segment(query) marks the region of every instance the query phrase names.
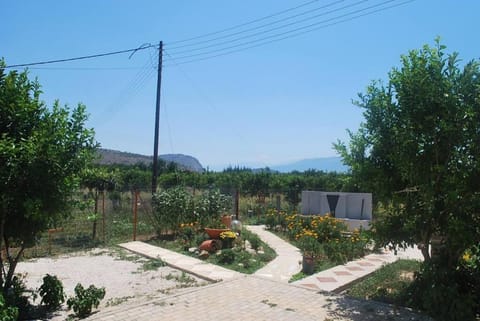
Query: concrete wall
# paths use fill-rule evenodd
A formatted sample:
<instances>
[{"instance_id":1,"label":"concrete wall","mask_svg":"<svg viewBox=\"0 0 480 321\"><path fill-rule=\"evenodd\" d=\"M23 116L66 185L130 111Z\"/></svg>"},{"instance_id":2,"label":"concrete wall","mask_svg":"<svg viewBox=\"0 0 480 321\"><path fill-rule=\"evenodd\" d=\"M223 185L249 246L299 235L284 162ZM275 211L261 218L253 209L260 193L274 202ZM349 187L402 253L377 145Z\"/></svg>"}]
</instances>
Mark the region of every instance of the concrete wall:
<instances>
[{"instance_id":1,"label":"concrete wall","mask_svg":"<svg viewBox=\"0 0 480 321\"><path fill-rule=\"evenodd\" d=\"M312 191L302 191L301 212L304 215L324 215L327 213L334 212L336 218L343 218L355 220L372 220L372 193L350 193L334 192ZM328 198L328 194L332 198L338 197L336 208L330 209Z\"/></svg>"}]
</instances>

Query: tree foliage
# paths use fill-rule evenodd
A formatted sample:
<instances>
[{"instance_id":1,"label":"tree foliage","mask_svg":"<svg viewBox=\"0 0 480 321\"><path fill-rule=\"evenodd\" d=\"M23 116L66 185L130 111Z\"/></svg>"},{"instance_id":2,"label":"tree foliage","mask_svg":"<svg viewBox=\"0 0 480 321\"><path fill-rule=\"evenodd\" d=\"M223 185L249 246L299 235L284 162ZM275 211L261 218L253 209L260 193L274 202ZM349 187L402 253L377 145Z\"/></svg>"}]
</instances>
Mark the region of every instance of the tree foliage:
<instances>
[{"instance_id":1,"label":"tree foliage","mask_svg":"<svg viewBox=\"0 0 480 321\"><path fill-rule=\"evenodd\" d=\"M456 271L466 250L480 242L480 162L480 65L478 61L472 61L460 66L458 54L445 54L445 47L437 40L435 47L426 45L419 50L413 50L401 57L401 66L390 71L387 83L373 82L355 104L364 109L364 122L356 133L350 132L349 146L339 141L335 146L351 170L355 184L365 191L372 192L386 211L376 224L378 239L383 245L390 244L397 245L416 244L420 245L427 264L435 264L439 270ZM433 236L442 242L441 255L432 263L428 247Z\"/></svg>"},{"instance_id":2,"label":"tree foliage","mask_svg":"<svg viewBox=\"0 0 480 321\"><path fill-rule=\"evenodd\" d=\"M91 162L96 144L93 137L93 131L84 127L87 119L85 106L80 104L72 110L67 107L62 107L57 100L50 109L40 100L40 86L37 81L30 81L26 72L11 71L7 75L2 67L4 63L0 60L0 240L0 248L6 248L6 258L0 258L0 285L5 293L11 285L12 279L17 262L25 247L33 245L38 235L67 215L70 202L70 194L78 185L78 174ZM12 247L17 249L16 254L11 251Z\"/></svg>"}]
</instances>

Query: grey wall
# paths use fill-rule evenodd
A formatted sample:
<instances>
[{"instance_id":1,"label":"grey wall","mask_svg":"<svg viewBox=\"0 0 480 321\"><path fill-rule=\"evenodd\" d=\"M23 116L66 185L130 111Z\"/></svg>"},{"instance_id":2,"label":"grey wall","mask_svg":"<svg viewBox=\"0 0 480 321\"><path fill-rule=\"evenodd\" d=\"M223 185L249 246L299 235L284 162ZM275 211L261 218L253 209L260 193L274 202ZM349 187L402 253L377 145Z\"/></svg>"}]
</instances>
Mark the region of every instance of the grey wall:
<instances>
[{"instance_id":1,"label":"grey wall","mask_svg":"<svg viewBox=\"0 0 480 321\"><path fill-rule=\"evenodd\" d=\"M338 195L338 199L337 206L335 210L335 217L340 218L345 218L361 220L372 220L372 193L350 193L334 192L312 191L302 191L301 213L304 215L324 215L327 213L331 212L328 201L327 195Z\"/></svg>"}]
</instances>

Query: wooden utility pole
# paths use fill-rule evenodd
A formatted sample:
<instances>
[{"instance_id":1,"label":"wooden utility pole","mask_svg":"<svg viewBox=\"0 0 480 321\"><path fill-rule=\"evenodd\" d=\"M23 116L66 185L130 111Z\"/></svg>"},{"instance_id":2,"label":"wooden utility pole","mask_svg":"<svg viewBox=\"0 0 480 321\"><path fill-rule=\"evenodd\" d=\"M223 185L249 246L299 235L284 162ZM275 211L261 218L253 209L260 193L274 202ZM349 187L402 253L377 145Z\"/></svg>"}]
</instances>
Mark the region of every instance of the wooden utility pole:
<instances>
[{"instance_id":1,"label":"wooden utility pole","mask_svg":"<svg viewBox=\"0 0 480 321\"><path fill-rule=\"evenodd\" d=\"M158 167L158 158L159 136L159 132L160 110L161 86L162 71L163 49L163 43L164 42L160 41L159 46L159 54L157 76L157 83L156 106L155 118L154 141L154 146L153 163L152 186L152 195L156 192L157 187Z\"/></svg>"}]
</instances>

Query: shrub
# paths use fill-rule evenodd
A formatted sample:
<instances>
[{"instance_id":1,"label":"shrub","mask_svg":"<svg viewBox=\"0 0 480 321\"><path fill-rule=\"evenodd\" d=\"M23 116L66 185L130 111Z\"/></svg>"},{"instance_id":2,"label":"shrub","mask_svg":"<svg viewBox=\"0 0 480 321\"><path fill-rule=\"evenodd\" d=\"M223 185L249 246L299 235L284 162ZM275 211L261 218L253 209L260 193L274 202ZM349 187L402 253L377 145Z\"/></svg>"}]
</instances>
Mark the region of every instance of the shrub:
<instances>
[{"instance_id":1,"label":"shrub","mask_svg":"<svg viewBox=\"0 0 480 321\"><path fill-rule=\"evenodd\" d=\"M154 223L159 234L163 232L170 231L176 233L178 230L181 223L195 221L192 196L183 188L177 187L178 188L173 188L154 194L152 199L153 209L153 215Z\"/></svg>"},{"instance_id":2,"label":"shrub","mask_svg":"<svg viewBox=\"0 0 480 321\"><path fill-rule=\"evenodd\" d=\"M48 310L53 310L59 308L65 300L64 290L62 282L55 276L47 274L43 279L43 283L39 289L39 293L42 298L41 303L45 305Z\"/></svg>"},{"instance_id":3,"label":"shrub","mask_svg":"<svg viewBox=\"0 0 480 321\"><path fill-rule=\"evenodd\" d=\"M195 209L199 216L200 223L202 227L215 227L210 224L215 222L219 222L221 214L228 210L232 207L232 199L229 195L222 194L217 190L211 190L203 193L195 203Z\"/></svg>"},{"instance_id":4,"label":"shrub","mask_svg":"<svg viewBox=\"0 0 480 321\"><path fill-rule=\"evenodd\" d=\"M434 318L439 321L474 320L479 313L479 302L480 298L475 289L470 287L467 283L469 278L465 271L460 268L457 270L448 270L441 265L434 262L424 263L420 271L416 276L415 282L412 284L410 305L425 311ZM476 284L477 289L480 284Z\"/></svg>"},{"instance_id":5,"label":"shrub","mask_svg":"<svg viewBox=\"0 0 480 321\"><path fill-rule=\"evenodd\" d=\"M67 301L68 308L71 309L72 308L75 313L79 318L83 318L87 316L91 313L92 307L97 308L100 302L105 296L105 288L97 288L93 285L91 285L86 290L79 282L74 289L75 295L74 297L70 297Z\"/></svg>"},{"instance_id":6,"label":"shrub","mask_svg":"<svg viewBox=\"0 0 480 321\"><path fill-rule=\"evenodd\" d=\"M0 320L3 321L16 321L19 315L18 308L9 306L7 305L3 296L1 292L0 294Z\"/></svg>"}]
</instances>

